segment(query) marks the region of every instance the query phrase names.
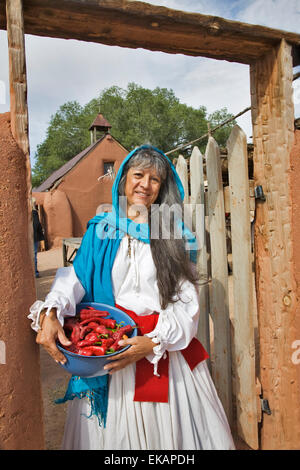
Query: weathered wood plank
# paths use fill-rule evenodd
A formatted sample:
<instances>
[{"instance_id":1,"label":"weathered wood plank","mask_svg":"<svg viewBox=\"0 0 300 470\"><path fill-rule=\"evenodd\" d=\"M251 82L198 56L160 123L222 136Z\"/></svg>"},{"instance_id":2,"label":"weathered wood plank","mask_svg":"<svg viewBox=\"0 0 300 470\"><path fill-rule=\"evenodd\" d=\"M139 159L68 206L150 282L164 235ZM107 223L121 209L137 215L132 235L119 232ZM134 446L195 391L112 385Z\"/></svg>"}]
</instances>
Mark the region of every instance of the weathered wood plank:
<instances>
[{"instance_id":1,"label":"weathered wood plank","mask_svg":"<svg viewBox=\"0 0 300 470\"><path fill-rule=\"evenodd\" d=\"M248 163L246 135L239 126L234 126L227 143L230 192L231 230L232 248L234 313L233 317L234 333L234 349L236 385L237 430L241 438L253 449L258 449L258 431L255 372L255 352L254 339L253 284L251 246L250 203L248 172Z\"/></svg>"},{"instance_id":2,"label":"weathered wood plank","mask_svg":"<svg viewBox=\"0 0 300 470\"><path fill-rule=\"evenodd\" d=\"M189 194L188 175L187 160L181 155L179 155L176 166L176 170L181 180L184 190L184 203L187 204L189 203Z\"/></svg>"},{"instance_id":3,"label":"weathered wood plank","mask_svg":"<svg viewBox=\"0 0 300 470\"><path fill-rule=\"evenodd\" d=\"M190 177L191 195L190 202L194 207L194 211L193 215L194 221L193 225L196 232L199 245L199 250L197 262L197 267L198 271L202 277L208 279L208 265L206 241L205 212L204 208L205 202L203 164L203 157L198 147L194 147L192 153L190 160ZM198 329L198 338L210 355L210 342L209 319L209 293L208 284L204 284L200 287L199 294L200 313Z\"/></svg>"},{"instance_id":4,"label":"weathered wood plank","mask_svg":"<svg viewBox=\"0 0 300 470\"><path fill-rule=\"evenodd\" d=\"M297 302L297 272L294 262L294 250L298 250L297 242L292 238L292 205L294 196L291 190L290 176L292 170L290 156L294 140L294 115L292 81L293 77L291 46L282 40L282 45L250 67L254 153L254 175L255 185L262 185L267 200L263 203L257 203L255 227L255 250L256 284L260 349L260 380L264 398L268 399L271 415L263 414L261 433L261 449L299 449L300 435L300 418L299 389L300 385L299 366L295 366L291 360L291 346L294 340L299 339L296 322Z\"/></svg>"},{"instance_id":5,"label":"weathered wood plank","mask_svg":"<svg viewBox=\"0 0 300 470\"><path fill-rule=\"evenodd\" d=\"M25 0L24 5L25 33L36 35L96 42L104 44L135 48L142 47L146 49L174 53L180 53L197 56L203 56L248 64L268 53L283 37L294 46L295 67L300 62L299 49L300 39L299 35L269 28L232 21L217 17L174 10L141 2L118 0L64 0ZM5 29L5 12L0 3L0 28Z\"/></svg>"},{"instance_id":6,"label":"weathered wood plank","mask_svg":"<svg viewBox=\"0 0 300 470\"><path fill-rule=\"evenodd\" d=\"M34 271L33 234L31 208L31 169L29 153L28 118L27 95L26 56L25 58L25 42L22 0L6 0L7 31L9 64L10 100L11 131L16 141L24 154L26 169L27 190L28 210L28 233L29 253L32 253L32 266Z\"/></svg>"},{"instance_id":7,"label":"weathered wood plank","mask_svg":"<svg viewBox=\"0 0 300 470\"><path fill-rule=\"evenodd\" d=\"M210 313L212 317L214 334L214 360L213 375L215 384L220 398L230 423L232 423L232 393L231 370L231 352L230 329L229 307L228 290L228 272L226 243L223 187L221 174L220 155L219 148L214 138L210 137L206 149L206 165L208 184L208 196L209 228L211 251L211 277L212 279L210 291Z\"/></svg>"},{"instance_id":8,"label":"weathered wood plank","mask_svg":"<svg viewBox=\"0 0 300 470\"><path fill-rule=\"evenodd\" d=\"M6 4L7 16L7 34L9 50L9 66L10 88L10 102L11 124L12 133L15 139L25 154L29 154L28 125L27 92L26 67L25 52L22 6L22 1L7 0Z\"/></svg>"}]
</instances>

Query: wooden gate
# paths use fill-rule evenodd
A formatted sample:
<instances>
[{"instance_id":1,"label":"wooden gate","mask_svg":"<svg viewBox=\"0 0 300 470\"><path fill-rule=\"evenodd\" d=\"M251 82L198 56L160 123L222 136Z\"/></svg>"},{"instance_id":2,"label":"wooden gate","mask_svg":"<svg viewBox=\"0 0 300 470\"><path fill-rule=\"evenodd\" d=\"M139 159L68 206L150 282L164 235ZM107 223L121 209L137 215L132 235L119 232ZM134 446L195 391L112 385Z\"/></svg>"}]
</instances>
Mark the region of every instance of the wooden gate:
<instances>
[{"instance_id":1,"label":"wooden gate","mask_svg":"<svg viewBox=\"0 0 300 470\"><path fill-rule=\"evenodd\" d=\"M255 346L256 314L252 242L251 237L251 223L254 218L255 200L248 170L248 156L246 136L239 126L235 126L227 142L227 154L229 185L225 186L222 180L220 149L213 137L209 137L205 155L201 154L198 147L194 147L189 162L180 155L176 167L186 191L185 203L193 210L193 220L200 248L198 252L198 271L209 279L209 283L200 287L200 313L198 337L210 354L209 365L215 385L233 431L253 449L258 449L258 422L260 418L260 406L256 391ZM230 214L230 224L229 231L225 214Z\"/></svg>"}]
</instances>

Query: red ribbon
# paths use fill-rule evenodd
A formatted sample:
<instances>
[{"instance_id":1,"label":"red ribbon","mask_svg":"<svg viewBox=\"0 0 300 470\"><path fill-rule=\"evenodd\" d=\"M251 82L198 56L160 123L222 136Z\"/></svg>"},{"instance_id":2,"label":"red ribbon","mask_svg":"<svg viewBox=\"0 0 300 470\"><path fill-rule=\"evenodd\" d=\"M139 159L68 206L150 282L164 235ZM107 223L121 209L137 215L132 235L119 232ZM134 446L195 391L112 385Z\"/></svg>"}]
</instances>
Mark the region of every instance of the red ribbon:
<instances>
[{"instance_id":1,"label":"red ribbon","mask_svg":"<svg viewBox=\"0 0 300 470\"><path fill-rule=\"evenodd\" d=\"M135 390L134 401L149 402L168 402L168 390L169 380L168 376L169 362L169 356L167 352L165 359L161 358L158 364L158 371L159 377L153 374L153 365L145 358L136 362ZM197 364L210 357L199 340L194 337L186 349L180 351L187 362L192 371ZM116 307L122 310L130 316L135 322L138 327L138 334L143 335L149 333L154 330L158 320L159 314L155 312L149 315L136 315L133 311L126 309L122 306L116 305Z\"/></svg>"}]
</instances>

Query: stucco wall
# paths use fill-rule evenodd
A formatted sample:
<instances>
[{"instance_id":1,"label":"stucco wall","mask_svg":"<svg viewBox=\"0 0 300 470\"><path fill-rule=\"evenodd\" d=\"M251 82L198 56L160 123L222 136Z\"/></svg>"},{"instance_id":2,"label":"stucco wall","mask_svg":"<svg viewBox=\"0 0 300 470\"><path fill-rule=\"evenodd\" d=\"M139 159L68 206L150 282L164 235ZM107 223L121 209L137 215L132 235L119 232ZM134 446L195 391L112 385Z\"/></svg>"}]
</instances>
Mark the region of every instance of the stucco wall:
<instances>
[{"instance_id":1,"label":"stucco wall","mask_svg":"<svg viewBox=\"0 0 300 470\"><path fill-rule=\"evenodd\" d=\"M115 161L115 170L118 171L120 165L128 152L108 134L75 168L64 177L64 181L59 185L59 189L67 194L72 209L73 231L73 236L78 237L82 236L86 229L86 225L89 219L96 215L96 210L99 205L103 203L111 203L111 197L112 181L108 178L104 178L98 181L98 177L104 174L103 165L103 161Z\"/></svg>"},{"instance_id":2,"label":"stucco wall","mask_svg":"<svg viewBox=\"0 0 300 470\"><path fill-rule=\"evenodd\" d=\"M50 246L55 247L60 245L62 238L72 237L73 231L72 210L68 199L65 193L59 189L52 191L46 192L43 203L43 208L45 216L44 221L44 228L46 232L48 241L50 241Z\"/></svg>"},{"instance_id":3,"label":"stucco wall","mask_svg":"<svg viewBox=\"0 0 300 470\"><path fill-rule=\"evenodd\" d=\"M87 222L96 215L96 211L100 204L107 203L111 203L111 192L113 181L109 178L103 178L98 182L98 178L104 174L104 162L115 162L114 168L116 173L128 152L115 140L108 134L101 142L68 173L64 176L63 180L56 189L41 193L33 193L37 203L42 205L45 217L44 226L47 234L48 248L60 246L62 238L75 237L81 237L85 233Z\"/></svg>"},{"instance_id":4,"label":"stucco wall","mask_svg":"<svg viewBox=\"0 0 300 470\"><path fill-rule=\"evenodd\" d=\"M42 406L40 384L39 350L35 340L35 335L27 318L30 305L36 300L33 264L33 251L29 251L28 220L28 214L31 209L28 203L27 192L25 157L13 138L10 129L10 114L0 115L0 255L1 274L0 291L1 306L0 311L0 339L1 343L0 374L0 446L1 450L30 449L42 449L44 444L42 416Z\"/></svg>"}]
</instances>

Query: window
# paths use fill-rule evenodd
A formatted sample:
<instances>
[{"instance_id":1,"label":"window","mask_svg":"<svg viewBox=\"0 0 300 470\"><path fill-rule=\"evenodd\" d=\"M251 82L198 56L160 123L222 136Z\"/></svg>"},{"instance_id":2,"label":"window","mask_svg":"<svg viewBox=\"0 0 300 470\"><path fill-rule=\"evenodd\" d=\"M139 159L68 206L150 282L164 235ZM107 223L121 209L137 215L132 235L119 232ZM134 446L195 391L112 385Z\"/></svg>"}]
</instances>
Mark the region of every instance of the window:
<instances>
[{"instance_id":1,"label":"window","mask_svg":"<svg viewBox=\"0 0 300 470\"><path fill-rule=\"evenodd\" d=\"M104 167L104 175L108 174L109 175L113 174L114 172L114 162L105 162L103 163Z\"/></svg>"}]
</instances>

